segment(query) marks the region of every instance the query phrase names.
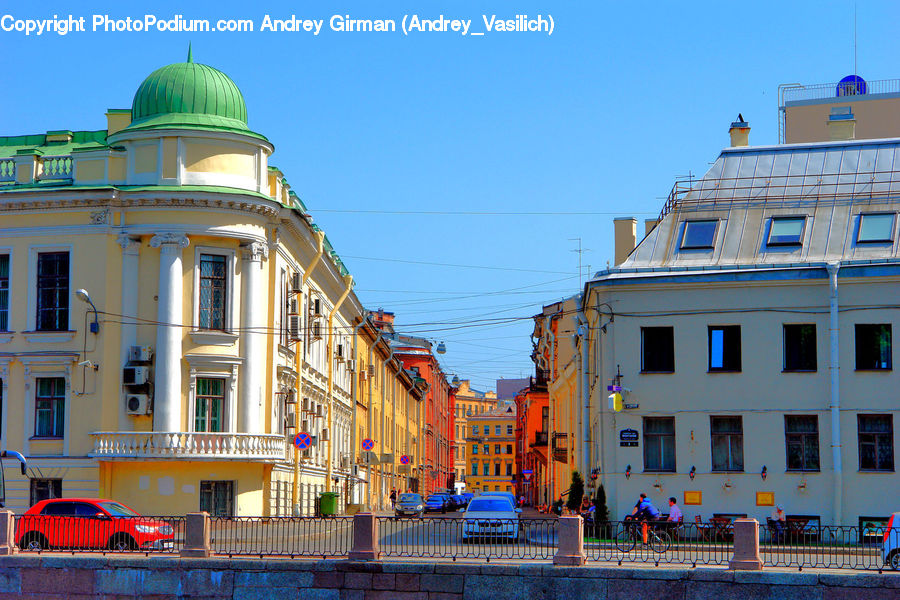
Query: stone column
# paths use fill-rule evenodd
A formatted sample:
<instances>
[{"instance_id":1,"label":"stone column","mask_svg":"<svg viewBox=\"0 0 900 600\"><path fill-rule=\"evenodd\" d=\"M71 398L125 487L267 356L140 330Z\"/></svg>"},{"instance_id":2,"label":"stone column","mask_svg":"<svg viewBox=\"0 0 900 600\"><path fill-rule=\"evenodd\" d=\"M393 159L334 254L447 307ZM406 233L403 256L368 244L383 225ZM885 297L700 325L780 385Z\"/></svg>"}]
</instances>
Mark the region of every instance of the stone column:
<instances>
[{"instance_id":1,"label":"stone column","mask_svg":"<svg viewBox=\"0 0 900 600\"><path fill-rule=\"evenodd\" d=\"M160 248L160 269L159 273L157 331L154 396L154 431L181 431L182 412L181 365L182 349L183 281L182 250L190 244L187 235L172 233L161 233L151 237L150 246Z\"/></svg>"},{"instance_id":2,"label":"stone column","mask_svg":"<svg viewBox=\"0 0 900 600\"><path fill-rule=\"evenodd\" d=\"M759 523L754 519L736 519L733 524L734 538L734 554L732 559L729 563L729 569L736 570L762 570L763 567L759 551Z\"/></svg>"},{"instance_id":3,"label":"stone column","mask_svg":"<svg viewBox=\"0 0 900 600\"><path fill-rule=\"evenodd\" d=\"M0 556L15 554L18 552L15 539L15 522L13 512L9 510L0 511Z\"/></svg>"},{"instance_id":4,"label":"stone column","mask_svg":"<svg viewBox=\"0 0 900 600\"><path fill-rule=\"evenodd\" d=\"M122 248L123 252L121 286L121 314L125 315L124 322L121 326L121 361L122 366L128 363L130 347L137 344L137 323L135 319L138 313L138 277L140 241L122 232L117 238L117 242ZM118 418L118 431L124 431L130 429L130 422L126 414L124 406L120 406Z\"/></svg>"},{"instance_id":5,"label":"stone column","mask_svg":"<svg viewBox=\"0 0 900 600\"><path fill-rule=\"evenodd\" d=\"M577 516L561 516L558 520L558 550L553 560L554 565L583 566L586 559L584 548L583 521L581 517Z\"/></svg>"},{"instance_id":6,"label":"stone column","mask_svg":"<svg viewBox=\"0 0 900 600\"><path fill-rule=\"evenodd\" d=\"M244 359L240 384L238 432L262 433L260 420L262 393L266 362L266 310L265 295L267 286L263 275L262 262L268 255L268 247L262 243L254 242L243 246L241 276L242 298L241 349Z\"/></svg>"}]
</instances>

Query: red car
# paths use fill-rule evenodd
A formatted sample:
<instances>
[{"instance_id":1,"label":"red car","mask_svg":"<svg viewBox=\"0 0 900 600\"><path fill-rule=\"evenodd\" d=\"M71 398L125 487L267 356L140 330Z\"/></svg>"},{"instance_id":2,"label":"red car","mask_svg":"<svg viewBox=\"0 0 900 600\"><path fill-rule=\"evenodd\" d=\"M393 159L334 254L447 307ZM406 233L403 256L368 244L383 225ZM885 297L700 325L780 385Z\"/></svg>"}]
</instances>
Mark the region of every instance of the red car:
<instances>
[{"instance_id":1,"label":"red car","mask_svg":"<svg viewBox=\"0 0 900 600\"><path fill-rule=\"evenodd\" d=\"M61 498L39 501L22 516L17 518L16 533L17 544L21 550L34 551L61 548L106 549L118 551L174 550L174 531L171 525L163 521L144 517L122 504L111 500L84 498Z\"/></svg>"}]
</instances>

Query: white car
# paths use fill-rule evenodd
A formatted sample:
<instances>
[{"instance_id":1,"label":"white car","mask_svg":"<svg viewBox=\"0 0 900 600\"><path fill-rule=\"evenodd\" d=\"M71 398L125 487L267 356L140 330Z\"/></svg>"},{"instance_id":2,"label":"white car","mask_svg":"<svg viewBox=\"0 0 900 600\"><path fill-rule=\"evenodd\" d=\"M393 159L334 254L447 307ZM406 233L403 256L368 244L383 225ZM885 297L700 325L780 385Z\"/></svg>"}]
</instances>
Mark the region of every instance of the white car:
<instances>
[{"instance_id":1,"label":"white car","mask_svg":"<svg viewBox=\"0 0 900 600\"><path fill-rule=\"evenodd\" d=\"M474 538L499 539L505 539L514 540L518 538L519 528L519 514L522 510L512 506L508 498L498 496L492 496L482 495L471 500L463 515L462 538L464 542Z\"/></svg>"},{"instance_id":2,"label":"white car","mask_svg":"<svg viewBox=\"0 0 900 600\"><path fill-rule=\"evenodd\" d=\"M900 512L896 512L891 514L885 530L883 545L883 557L885 564L890 566L893 570L900 570ZM895 524L895 518L897 523Z\"/></svg>"}]
</instances>

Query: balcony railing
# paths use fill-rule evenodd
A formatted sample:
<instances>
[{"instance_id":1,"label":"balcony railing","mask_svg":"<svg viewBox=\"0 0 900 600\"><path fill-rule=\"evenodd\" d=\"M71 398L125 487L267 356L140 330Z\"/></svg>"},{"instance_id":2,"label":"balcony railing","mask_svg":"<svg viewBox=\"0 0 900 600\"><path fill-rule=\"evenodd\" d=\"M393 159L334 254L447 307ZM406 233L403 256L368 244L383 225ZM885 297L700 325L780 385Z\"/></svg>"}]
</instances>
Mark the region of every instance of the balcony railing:
<instances>
[{"instance_id":1,"label":"balcony railing","mask_svg":"<svg viewBox=\"0 0 900 600\"><path fill-rule=\"evenodd\" d=\"M95 432L90 434L94 442L93 450L88 456L99 458L127 458L247 460L269 462L277 462L286 460L287 447L284 436L276 434L172 432Z\"/></svg>"},{"instance_id":2,"label":"balcony railing","mask_svg":"<svg viewBox=\"0 0 900 600\"><path fill-rule=\"evenodd\" d=\"M548 431L536 431L533 445L538 446L546 446L548 442Z\"/></svg>"}]
</instances>

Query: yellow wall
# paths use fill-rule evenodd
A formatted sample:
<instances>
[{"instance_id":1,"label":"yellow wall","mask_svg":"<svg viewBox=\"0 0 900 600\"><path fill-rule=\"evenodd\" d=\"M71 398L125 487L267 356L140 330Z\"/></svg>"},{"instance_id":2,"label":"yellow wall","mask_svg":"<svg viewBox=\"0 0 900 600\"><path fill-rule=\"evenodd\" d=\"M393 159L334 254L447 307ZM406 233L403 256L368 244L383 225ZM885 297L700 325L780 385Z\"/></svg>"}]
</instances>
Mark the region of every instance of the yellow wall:
<instances>
[{"instance_id":1,"label":"yellow wall","mask_svg":"<svg viewBox=\"0 0 900 600\"><path fill-rule=\"evenodd\" d=\"M142 145L134 147L134 169L135 173L151 173L157 171L158 155L158 148L157 144L151 144L147 145Z\"/></svg>"},{"instance_id":2,"label":"yellow wall","mask_svg":"<svg viewBox=\"0 0 900 600\"><path fill-rule=\"evenodd\" d=\"M250 177L254 177L255 158L254 153L247 151L241 151L234 147L189 141L185 141L185 169L190 172L199 172L232 174Z\"/></svg>"},{"instance_id":3,"label":"yellow wall","mask_svg":"<svg viewBox=\"0 0 900 600\"><path fill-rule=\"evenodd\" d=\"M105 175L105 159L92 159L90 160L77 160L76 181L95 181L104 179Z\"/></svg>"}]
</instances>

